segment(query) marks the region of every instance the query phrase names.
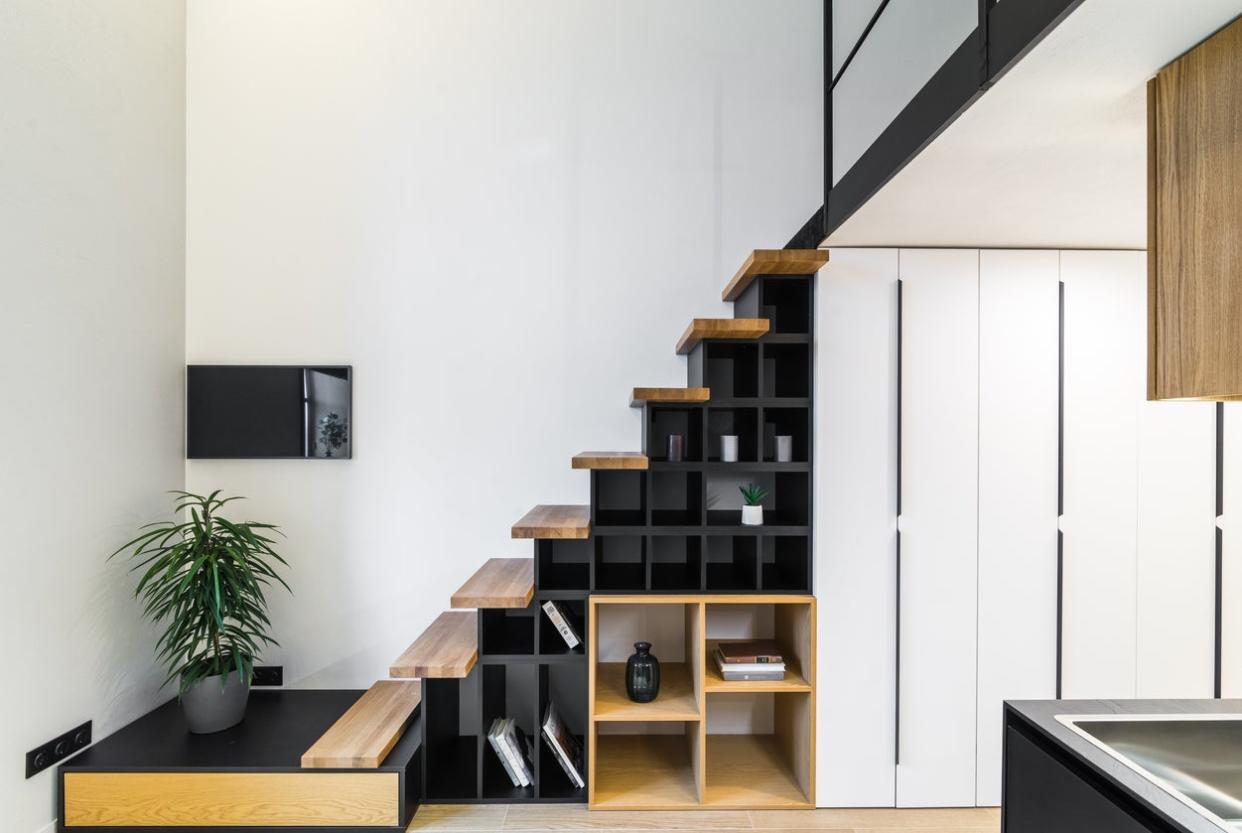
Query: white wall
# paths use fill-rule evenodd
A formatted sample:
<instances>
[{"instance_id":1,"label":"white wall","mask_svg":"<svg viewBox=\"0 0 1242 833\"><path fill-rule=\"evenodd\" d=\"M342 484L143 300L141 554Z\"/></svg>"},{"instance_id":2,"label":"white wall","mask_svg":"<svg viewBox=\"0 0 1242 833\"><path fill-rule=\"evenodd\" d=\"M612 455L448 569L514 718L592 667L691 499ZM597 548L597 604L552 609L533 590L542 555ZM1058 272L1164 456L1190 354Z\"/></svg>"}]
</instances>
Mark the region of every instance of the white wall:
<instances>
[{"instance_id":1,"label":"white wall","mask_svg":"<svg viewBox=\"0 0 1242 833\"><path fill-rule=\"evenodd\" d=\"M187 356L189 362L342 362L354 365L355 455L351 462L191 462L188 486L249 495L248 513L285 526L295 598L275 602L276 630L285 647L271 654L294 684L363 685L384 674L389 662L447 603L449 594L488 556L530 554L530 544L508 540L511 523L536 502L587 502L588 476L569 470L570 455L585 449L637 449L640 413L626 406L632 385L685 384L684 362L672 349L690 317L731 313L719 290L750 248L782 245L822 201L821 3L811 0L607 4L601 0L324 2L309 6L271 0L191 0L188 19Z\"/></svg>"},{"instance_id":2,"label":"white wall","mask_svg":"<svg viewBox=\"0 0 1242 833\"><path fill-rule=\"evenodd\" d=\"M7 543L0 564L0 650L7 678L0 688L0 746L6 762L0 780L3 829L25 833L44 828L54 817L54 770L23 781L24 752L92 718L96 737L106 735L171 694L156 692L163 675L152 664L153 633L141 622L125 565L104 560L139 524L163 516L170 506L165 490L183 486L181 385L184 344L184 8L178 3L113 0L105 4L59 0L7 0L0 15L0 328L3 460L0 478L0 525Z\"/></svg>"}]
</instances>

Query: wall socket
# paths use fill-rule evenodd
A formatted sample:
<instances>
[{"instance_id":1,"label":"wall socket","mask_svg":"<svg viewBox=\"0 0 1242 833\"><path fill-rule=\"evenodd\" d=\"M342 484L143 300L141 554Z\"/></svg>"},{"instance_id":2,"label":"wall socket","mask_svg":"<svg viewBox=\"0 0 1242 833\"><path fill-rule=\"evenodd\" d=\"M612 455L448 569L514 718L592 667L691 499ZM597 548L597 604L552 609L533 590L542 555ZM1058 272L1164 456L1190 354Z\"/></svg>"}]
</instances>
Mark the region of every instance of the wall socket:
<instances>
[{"instance_id":1,"label":"wall socket","mask_svg":"<svg viewBox=\"0 0 1242 833\"><path fill-rule=\"evenodd\" d=\"M259 666L257 665L253 667L252 687L279 687L283 686L283 666Z\"/></svg>"},{"instance_id":2,"label":"wall socket","mask_svg":"<svg viewBox=\"0 0 1242 833\"><path fill-rule=\"evenodd\" d=\"M83 724L48 742L26 753L26 779L50 767L90 745L92 741L92 722L88 721Z\"/></svg>"}]
</instances>

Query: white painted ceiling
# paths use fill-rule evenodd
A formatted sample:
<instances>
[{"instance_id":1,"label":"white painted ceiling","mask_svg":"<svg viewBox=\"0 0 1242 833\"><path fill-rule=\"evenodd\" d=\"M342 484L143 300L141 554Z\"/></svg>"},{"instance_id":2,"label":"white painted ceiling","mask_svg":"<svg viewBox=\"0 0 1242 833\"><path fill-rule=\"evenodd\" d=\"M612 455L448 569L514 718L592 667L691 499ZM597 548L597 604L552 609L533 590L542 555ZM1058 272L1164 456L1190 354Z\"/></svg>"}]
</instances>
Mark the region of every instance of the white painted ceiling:
<instances>
[{"instance_id":1,"label":"white painted ceiling","mask_svg":"<svg viewBox=\"0 0 1242 833\"><path fill-rule=\"evenodd\" d=\"M828 245L1095 248L1146 248L1146 82L1156 71L1242 12L1241 0L1087 0L826 240Z\"/></svg>"}]
</instances>

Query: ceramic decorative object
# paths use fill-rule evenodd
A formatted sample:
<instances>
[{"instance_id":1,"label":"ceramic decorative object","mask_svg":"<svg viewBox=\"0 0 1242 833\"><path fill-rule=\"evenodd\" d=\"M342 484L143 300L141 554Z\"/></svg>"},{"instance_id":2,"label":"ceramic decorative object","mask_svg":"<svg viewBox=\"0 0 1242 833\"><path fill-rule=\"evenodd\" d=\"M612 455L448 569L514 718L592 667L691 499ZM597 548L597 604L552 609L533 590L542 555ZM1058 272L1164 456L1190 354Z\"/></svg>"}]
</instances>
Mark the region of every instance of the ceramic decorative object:
<instances>
[{"instance_id":1,"label":"ceramic decorative object","mask_svg":"<svg viewBox=\"0 0 1242 833\"><path fill-rule=\"evenodd\" d=\"M742 525L753 526L758 526L763 525L763 509L762 505L744 505L742 508L742 516L741 521Z\"/></svg>"},{"instance_id":2,"label":"ceramic decorative object","mask_svg":"<svg viewBox=\"0 0 1242 833\"><path fill-rule=\"evenodd\" d=\"M236 671L232 671L222 680L219 675L205 677L197 681L183 692L180 699L190 733L209 734L225 730L240 723L245 715L250 686L248 680L239 676Z\"/></svg>"},{"instance_id":3,"label":"ceramic decorative object","mask_svg":"<svg viewBox=\"0 0 1242 833\"><path fill-rule=\"evenodd\" d=\"M792 462L793 444L793 437L790 435L775 435L776 455L776 462Z\"/></svg>"},{"instance_id":4,"label":"ceramic decorative object","mask_svg":"<svg viewBox=\"0 0 1242 833\"><path fill-rule=\"evenodd\" d=\"M722 435L720 438L720 457L723 462L738 462L738 435Z\"/></svg>"},{"instance_id":5,"label":"ceramic decorative object","mask_svg":"<svg viewBox=\"0 0 1242 833\"><path fill-rule=\"evenodd\" d=\"M668 443L667 454L667 460L670 462L682 462L684 454L684 435L678 434L670 434L667 439Z\"/></svg>"},{"instance_id":6,"label":"ceramic decorative object","mask_svg":"<svg viewBox=\"0 0 1242 833\"><path fill-rule=\"evenodd\" d=\"M626 666L626 688L628 697L635 703L651 703L658 696L660 684L660 664L657 658L650 653L651 643L639 641L634 644L636 651L628 660Z\"/></svg>"}]
</instances>

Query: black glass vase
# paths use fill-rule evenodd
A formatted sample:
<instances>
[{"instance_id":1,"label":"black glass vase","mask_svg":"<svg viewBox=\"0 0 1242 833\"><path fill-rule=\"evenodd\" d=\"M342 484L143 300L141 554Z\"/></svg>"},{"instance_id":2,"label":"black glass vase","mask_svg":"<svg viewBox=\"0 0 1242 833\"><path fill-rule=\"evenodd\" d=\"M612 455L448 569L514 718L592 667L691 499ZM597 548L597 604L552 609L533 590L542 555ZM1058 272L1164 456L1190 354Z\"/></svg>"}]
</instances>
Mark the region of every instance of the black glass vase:
<instances>
[{"instance_id":1,"label":"black glass vase","mask_svg":"<svg viewBox=\"0 0 1242 833\"><path fill-rule=\"evenodd\" d=\"M647 703L655 700L659 692L660 680L660 661L650 653L651 643L645 642L636 642L634 646L637 652L628 659L626 666L626 688L628 697L633 701L639 703Z\"/></svg>"}]
</instances>

